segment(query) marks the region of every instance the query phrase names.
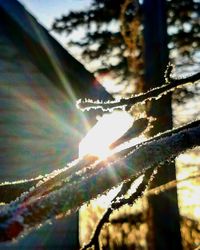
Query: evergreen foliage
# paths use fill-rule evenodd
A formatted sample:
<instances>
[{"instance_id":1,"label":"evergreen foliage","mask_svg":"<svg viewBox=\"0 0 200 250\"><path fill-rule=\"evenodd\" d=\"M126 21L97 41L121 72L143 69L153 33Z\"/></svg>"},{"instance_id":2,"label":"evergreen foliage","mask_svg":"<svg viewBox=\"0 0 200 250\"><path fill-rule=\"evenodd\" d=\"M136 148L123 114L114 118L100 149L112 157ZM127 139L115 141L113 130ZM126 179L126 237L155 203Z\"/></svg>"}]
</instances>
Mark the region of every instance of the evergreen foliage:
<instances>
[{"instance_id":1,"label":"evergreen foliage","mask_svg":"<svg viewBox=\"0 0 200 250\"><path fill-rule=\"evenodd\" d=\"M143 8L142 1L128 1L123 18L122 15L122 7L126 1L124 0L93 0L89 9L81 11L73 11L56 19L52 26L53 30L59 33L64 33L68 36L80 28L85 28L85 32L82 39L71 39L68 44L82 49L82 59L86 64L97 59L101 61L101 66L93 70L100 75L109 73L118 78L118 82L124 82L125 85L131 82L133 78L136 80L143 74L143 65L141 61L143 58L143 45L142 41L143 25ZM181 64L184 60L184 64L199 64L200 60L197 55L200 47L200 28L199 24L200 0L188 0L176 1L168 0L167 3L168 16L167 14L168 32L169 37L168 46L170 49L170 58L172 62L176 57L176 64ZM137 70L133 69L130 64L130 45L126 38L132 36L131 31L126 26L132 23L136 33L135 44L135 51L134 58L137 65Z\"/></svg>"}]
</instances>

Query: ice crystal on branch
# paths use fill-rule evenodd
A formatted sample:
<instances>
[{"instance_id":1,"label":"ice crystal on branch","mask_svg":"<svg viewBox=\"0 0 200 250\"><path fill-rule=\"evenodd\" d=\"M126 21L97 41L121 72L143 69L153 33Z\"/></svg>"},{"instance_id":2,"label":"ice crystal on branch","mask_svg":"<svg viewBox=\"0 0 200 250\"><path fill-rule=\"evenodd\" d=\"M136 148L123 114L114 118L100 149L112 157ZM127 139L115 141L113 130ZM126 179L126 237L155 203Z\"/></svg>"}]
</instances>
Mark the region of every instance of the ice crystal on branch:
<instances>
[{"instance_id":1,"label":"ice crystal on branch","mask_svg":"<svg viewBox=\"0 0 200 250\"><path fill-rule=\"evenodd\" d=\"M200 73L195 74L187 77L185 78L172 78L171 76L171 72L173 68L173 67L170 63L165 74L165 84L159 87L150 90L145 93L139 94L127 99L123 98L119 101L106 102L96 101L91 101L93 100L87 101L83 100L83 101L79 100L77 104L77 107L84 111L85 110L89 111L91 109L97 109L101 108L104 111L112 111L115 109L126 109L128 112L133 105L142 103L148 100L157 99L161 98L162 96L167 94L169 92L173 91L177 88L181 87L186 84L190 83L194 83L200 80Z\"/></svg>"},{"instance_id":2,"label":"ice crystal on branch","mask_svg":"<svg viewBox=\"0 0 200 250\"><path fill-rule=\"evenodd\" d=\"M5 183L0 185L0 189L7 191L10 187L14 188L19 184L23 186L22 190L23 194L18 193L18 197L13 201L1 207L0 212L0 241L10 241L15 238L28 229L34 228L48 220L53 218L58 215L63 215L75 212L80 206L101 194L108 192L112 188L123 184L121 190L111 206L113 210L117 206L132 202L143 193L153 172L155 166L169 160L173 159L181 153L187 150L200 145L200 121L197 120L178 128L166 131L136 145L128 147L109 156L104 160L100 160L93 156L87 156L67 164L65 168L55 171L43 177L41 176L37 178L16 183ZM118 102L113 102L104 104L100 102L96 104L98 107L109 108L109 104L113 108L122 106L128 108L137 103L141 103L148 99L155 98L162 96L163 94L187 83L193 83L199 80L200 73L181 79L177 79L171 78L171 65L165 75L169 83L160 87L129 99L123 99ZM149 125L149 117L137 119L133 124L133 127L128 131L110 147L115 147L128 140L131 139L131 134L140 135ZM132 181L141 174L147 177L138 188L136 194L126 200L123 196L129 188ZM118 178L112 178L114 172ZM31 188L30 183L34 185ZM88 102L93 105L91 101Z\"/></svg>"}]
</instances>

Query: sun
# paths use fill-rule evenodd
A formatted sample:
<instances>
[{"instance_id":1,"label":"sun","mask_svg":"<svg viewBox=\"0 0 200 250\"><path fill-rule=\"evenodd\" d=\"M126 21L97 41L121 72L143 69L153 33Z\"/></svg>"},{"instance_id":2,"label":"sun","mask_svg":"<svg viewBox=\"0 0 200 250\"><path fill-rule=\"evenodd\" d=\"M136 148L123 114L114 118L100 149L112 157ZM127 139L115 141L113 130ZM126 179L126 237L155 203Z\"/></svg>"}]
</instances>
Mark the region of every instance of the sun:
<instances>
[{"instance_id":1,"label":"sun","mask_svg":"<svg viewBox=\"0 0 200 250\"><path fill-rule=\"evenodd\" d=\"M133 122L133 117L126 112L118 111L119 112L114 112L110 114L106 114L101 117L96 124L88 133L79 144L79 156L82 157L89 154L97 156L100 159L104 159L109 156L113 152L109 149L109 145L111 144L126 132L131 126Z\"/></svg>"},{"instance_id":2,"label":"sun","mask_svg":"<svg viewBox=\"0 0 200 250\"><path fill-rule=\"evenodd\" d=\"M108 148L110 145L124 134L133 124L134 118L126 112L119 111L108 114L106 114L100 118L96 124L87 134L79 144L79 156L82 157L86 155L93 155L97 156L101 161L114 152ZM90 220L86 219L96 215L99 220L101 216L98 214L99 208L103 211L109 206L111 201L116 195L120 191L121 186L111 189L106 195L99 196L96 200L91 201L90 206L84 205L80 210L80 238L82 243L85 239L88 228L88 223L90 223ZM115 178L115 174L113 172L113 178ZM135 140L138 142L138 139Z\"/></svg>"}]
</instances>

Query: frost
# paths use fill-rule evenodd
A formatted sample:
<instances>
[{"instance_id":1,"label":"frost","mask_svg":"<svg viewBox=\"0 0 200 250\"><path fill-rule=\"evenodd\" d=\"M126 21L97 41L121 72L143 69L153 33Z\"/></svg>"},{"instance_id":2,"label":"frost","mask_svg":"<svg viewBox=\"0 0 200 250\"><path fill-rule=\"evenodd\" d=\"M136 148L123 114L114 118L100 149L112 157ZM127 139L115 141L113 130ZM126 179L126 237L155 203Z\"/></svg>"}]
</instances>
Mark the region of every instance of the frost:
<instances>
[{"instance_id":1,"label":"frost","mask_svg":"<svg viewBox=\"0 0 200 250\"><path fill-rule=\"evenodd\" d=\"M122 184L122 189L119 193L119 197L110 206L111 210L126 203L130 204L143 194L149 182L154 174L154 167L164 162L173 160L176 156L190 148L200 145L200 121L195 121L181 127L161 133L156 136L132 146L127 142L127 147L121 150L115 152L104 160L100 160L93 156L88 155L75 160L64 167L44 176L40 176L35 179L1 183L0 188L7 188L9 185L14 186L20 184L25 188L27 183L34 182L33 187L29 188L13 201L0 208L0 218L2 234L0 237L0 241L7 241L17 237L23 232L23 233L42 224L46 221L65 213L69 214L75 212L79 207L102 194L106 194L109 190ZM128 99L121 99L118 103L117 101L104 103L100 100L95 103L91 100L78 101L77 106L82 109L100 108L111 111L116 108L129 109L134 105L153 98L157 98L178 87L189 82L196 82L199 78L199 73L191 76L187 78L175 79L171 77L171 67L166 74L166 84L158 88L149 91L143 94L136 95ZM120 145L130 139L133 132L137 135L143 133L149 128L150 118L144 117L134 122L140 121L138 128L133 126L133 130L129 131L122 137L118 143ZM130 180L132 181L142 174L145 180L139 184L137 189L132 197L124 197L129 188ZM6 232L17 225L17 229L14 235L10 239ZM114 173L117 178L112 178Z\"/></svg>"},{"instance_id":2,"label":"frost","mask_svg":"<svg viewBox=\"0 0 200 250\"><path fill-rule=\"evenodd\" d=\"M88 111L92 109L97 109L101 108L103 112L104 111L108 111L112 112L115 109L120 109L124 110L129 111L133 105L137 104L141 104L148 100L153 100L153 99L157 100L168 93L175 90L176 88L183 87L183 85L197 82L198 81L200 77L200 73L195 74L187 77L185 78L172 78L171 76L171 72L173 68L173 67L170 63L165 74L165 84L159 87L149 90L148 92L132 96L131 98L123 99L116 101L103 102L98 100L96 101L88 100L90 101L84 100L80 100L77 102L77 106L79 109Z\"/></svg>"}]
</instances>

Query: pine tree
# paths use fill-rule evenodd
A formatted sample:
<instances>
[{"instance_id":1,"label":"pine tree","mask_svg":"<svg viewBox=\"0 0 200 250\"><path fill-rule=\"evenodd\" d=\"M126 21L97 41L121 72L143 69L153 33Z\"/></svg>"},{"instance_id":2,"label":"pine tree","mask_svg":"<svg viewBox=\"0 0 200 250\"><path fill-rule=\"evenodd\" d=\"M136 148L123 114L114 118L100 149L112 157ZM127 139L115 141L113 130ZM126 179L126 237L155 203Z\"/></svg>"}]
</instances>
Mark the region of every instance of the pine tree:
<instances>
[{"instance_id":1,"label":"pine tree","mask_svg":"<svg viewBox=\"0 0 200 250\"><path fill-rule=\"evenodd\" d=\"M123 82L125 87L130 88L130 84L138 84L138 79L143 80L144 73L142 60L144 56L143 49L143 40L142 36L143 32L143 1L139 1L140 5L136 0L129 1L126 11L124 20L122 20L122 6L126 5L124 0L93 0L89 9L81 11L72 11L55 20L52 26L53 30L59 33L65 33L67 36L74 33L73 31L83 28L84 34L81 40L74 38L70 40L67 45L81 49L81 58L85 64L91 63L92 67L98 59L98 66L89 68L95 73L98 73L100 76L110 74L117 79L118 84ZM186 0L178 1L166 0L167 10L167 21L169 34L168 39L168 48L170 48L170 60L177 58L176 63L181 63L184 59L184 64L199 63L198 53L200 44L200 27L198 23L198 18L200 10L200 0ZM135 69L129 65L134 66L130 62L130 44L127 43L126 37L132 37L134 32L123 27L123 23L127 25L134 23L135 40L134 65ZM140 89L138 85L136 89Z\"/></svg>"}]
</instances>

